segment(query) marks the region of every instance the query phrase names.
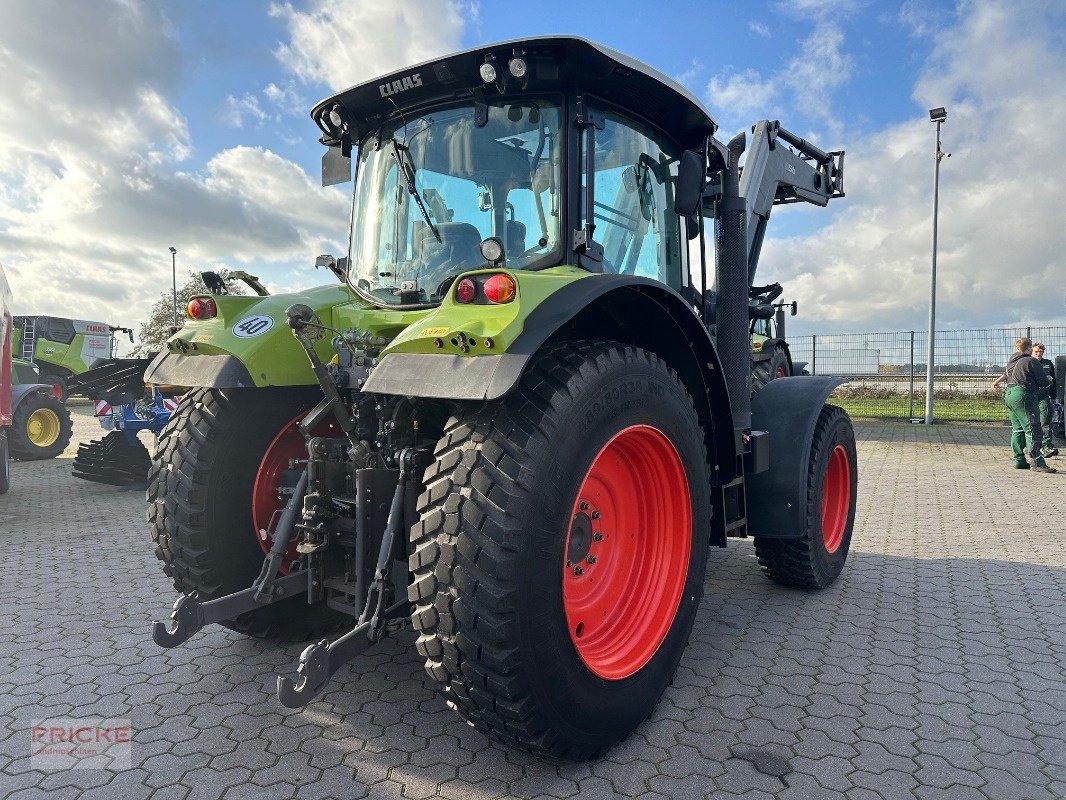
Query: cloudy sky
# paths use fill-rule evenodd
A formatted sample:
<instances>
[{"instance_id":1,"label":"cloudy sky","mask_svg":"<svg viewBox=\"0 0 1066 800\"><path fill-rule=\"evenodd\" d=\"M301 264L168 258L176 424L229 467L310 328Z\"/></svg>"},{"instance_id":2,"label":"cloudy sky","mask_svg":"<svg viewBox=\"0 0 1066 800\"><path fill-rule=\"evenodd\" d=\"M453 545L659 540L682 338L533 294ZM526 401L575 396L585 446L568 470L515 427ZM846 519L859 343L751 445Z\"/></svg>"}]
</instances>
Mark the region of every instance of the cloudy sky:
<instances>
[{"instance_id":1,"label":"cloudy sky","mask_svg":"<svg viewBox=\"0 0 1066 800\"><path fill-rule=\"evenodd\" d=\"M1066 228L1059 202L1066 172L1066 5L1059 0L785 0L649 3L644 0L543 0L535 4L465 0L306 0L211 3L194 0L3 0L0 56L0 258L10 276L20 313L51 313L135 326L170 280L170 245L177 247L179 271L224 266L254 271L277 290L326 281L312 266L317 253L342 253L347 217L345 192L317 185L321 148L307 109L331 91L440 54L477 44L539 33L578 33L629 53L686 83L721 122L723 139L760 118L773 118L826 149L846 149L846 197L825 209L790 207L774 211L759 278L781 280L802 308L795 333L923 328L928 305L934 132L927 110L947 106L941 186L938 317L941 328L1066 321Z\"/></svg>"}]
</instances>

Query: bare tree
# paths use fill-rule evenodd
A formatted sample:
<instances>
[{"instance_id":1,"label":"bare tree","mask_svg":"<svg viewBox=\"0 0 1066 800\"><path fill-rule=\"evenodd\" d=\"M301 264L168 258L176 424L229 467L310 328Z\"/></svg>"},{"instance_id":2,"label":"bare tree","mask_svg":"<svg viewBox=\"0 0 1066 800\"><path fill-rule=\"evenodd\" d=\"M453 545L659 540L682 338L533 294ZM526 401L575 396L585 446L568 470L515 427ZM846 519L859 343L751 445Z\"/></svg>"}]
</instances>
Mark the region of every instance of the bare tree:
<instances>
[{"instance_id":1,"label":"bare tree","mask_svg":"<svg viewBox=\"0 0 1066 800\"><path fill-rule=\"evenodd\" d=\"M152 305L147 319L141 324L138 336L138 343L132 352L134 356L143 357L159 351L165 344L172 332L174 323L173 296L170 291L160 293L158 300ZM183 325L186 319L185 309L192 297L197 295L208 294L208 290L199 273L189 272L189 279L178 288L177 296L178 306L178 324ZM244 286L238 281L230 277L229 270L217 270L230 294L245 294Z\"/></svg>"}]
</instances>

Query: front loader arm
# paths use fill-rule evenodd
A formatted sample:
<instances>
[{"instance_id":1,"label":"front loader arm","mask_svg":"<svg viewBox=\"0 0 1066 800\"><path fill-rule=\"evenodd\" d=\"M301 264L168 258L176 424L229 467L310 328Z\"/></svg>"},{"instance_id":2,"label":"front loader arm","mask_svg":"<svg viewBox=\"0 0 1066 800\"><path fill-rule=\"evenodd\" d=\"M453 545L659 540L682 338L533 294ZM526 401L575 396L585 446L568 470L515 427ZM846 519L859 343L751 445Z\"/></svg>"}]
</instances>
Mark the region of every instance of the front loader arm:
<instances>
[{"instance_id":1,"label":"front loader arm","mask_svg":"<svg viewBox=\"0 0 1066 800\"><path fill-rule=\"evenodd\" d=\"M754 126L751 146L747 153L741 176L740 193L746 200L748 209L747 235L748 275L749 284L753 281L769 216L774 205L802 202L825 206L831 198L843 197L843 151L825 152L781 127L778 121L762 120Z\"/></svg>"}]
</instances>

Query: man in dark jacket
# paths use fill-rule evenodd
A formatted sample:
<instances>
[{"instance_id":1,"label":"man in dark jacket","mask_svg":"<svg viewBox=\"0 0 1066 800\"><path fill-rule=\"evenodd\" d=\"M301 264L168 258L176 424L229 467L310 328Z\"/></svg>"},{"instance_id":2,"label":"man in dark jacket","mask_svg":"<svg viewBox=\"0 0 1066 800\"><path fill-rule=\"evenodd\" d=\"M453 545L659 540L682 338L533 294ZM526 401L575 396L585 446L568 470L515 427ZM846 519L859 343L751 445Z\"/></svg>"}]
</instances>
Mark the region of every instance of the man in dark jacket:
<instances>
[{"instance_id":1,"label":"man in dark jacket","mask_svg":"<svg viewBox=\"0 0 1066 800\"><path fill-rule=\"evenodd\" d=\"M1043 434L1038 409L1037 392L1050 386L1050 381L1039 362L1032 357L1032 341L1024 337L1016 340L1014 353L1008 361L1004 376L993 383L994 388L1005 379L1006 387L1004 401L1008 409L1012 430L1012 452L1016 468L1048 473L1055 473L1055 469L1048 467L1041 452ZM1026 450L1032 460L1032 466L1026 458Z\"/></svg>"},{"instance_id":2,"label":"man in dark jacket","mask_svg":"<svg viewBox=\"0 0 1066 800\"><path fill-rule=\"evenodd\" d=\"M1055 372L1054 363L1049 359L1045 358L1045 348L1042 342L1034 342L1032 348L1032 358L1037 361L1051 381L1050 385L1046 388L1038 390L1037 394L1038 408L1038 414L1043 432L1043 439L1041 445L1041 452L1046 457L1058 455L1058 450L1054 446L1051 429L1051 401L1056 395Z\"/></svg>"}]
</instances>

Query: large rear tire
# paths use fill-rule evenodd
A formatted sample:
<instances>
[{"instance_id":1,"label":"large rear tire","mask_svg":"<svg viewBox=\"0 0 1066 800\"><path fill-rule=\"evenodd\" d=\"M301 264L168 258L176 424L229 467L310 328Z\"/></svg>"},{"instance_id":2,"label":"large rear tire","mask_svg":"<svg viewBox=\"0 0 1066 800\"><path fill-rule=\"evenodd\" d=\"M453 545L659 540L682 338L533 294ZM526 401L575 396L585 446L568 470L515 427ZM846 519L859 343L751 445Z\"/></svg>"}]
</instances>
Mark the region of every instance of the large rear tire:
<instances>
[{"instance_id":1,"label":"large rear tire","mask_svg":"<svg viewBox=\"0 0 1066 800\"><path fill-rule=\"evenodd\" d=\"M15 410L9 434L10 457L23 461L51 459L62 453L69 444L72 436L72 419L70 413L60 401L43 391L36 391L23 398Z\"/></svg>"},{"instance_id":2,"label":"large rear tire","mask_svg":"<svg viewBox=\"0 0 1066 800\"><path fill-rule=\"evenodd\" d=\"M833 583L843 569L850 547L854 523L858 476L854 430L849 415L837 406L824 405L816 425L808 461L807 482L807 503L803 530L798 538L772 538L756 537L754 541L757 557L765 575L776 583L795 588L822 589Z\"/></svg>"},{"instance_id":3,"label":"large rear tire","mask_svg":"<svg viewBox=\"0 0 1066 800\"><path fill-rule=\"evenodd\" d=\"M289 457L275 445L297 417L321 399L318 391L301 387L280 389L195 389L184 396L161 434L149 474L147 517L158 558L164 562L164 570L180 592L197 591L204 601L248 588L259 574L265 549L257 532L254 504L257 478L281 481L276 462ZM302 595L247 613L224 625L251 636L284 640L311 639L350 623L350 618L322 604L309 605ZM258 515L263 517L263 483L260 479Z\"/></svg>"},{"instance_id":4,"label":"large rear tire","mask_svg":"<svg viewBox=\"0 0 1066 800\"><path fill-rule=\"evenodd\" d=\"M709 536L709 475L701 425L683 384L665 364L649 352L613 343L584 342L555 345L530 365L518 389L497 403L469 405L448 422L419 500L420 521L412 528L411 587L418 650L448 703L476 727L504 741L548 757L578 760L595 757L629 734L653 710L672 677L686 644L702 595Z\"/></svg>"}]
</instances>

